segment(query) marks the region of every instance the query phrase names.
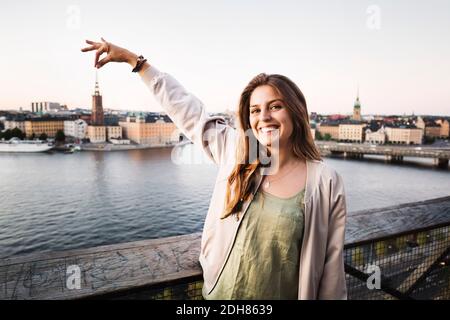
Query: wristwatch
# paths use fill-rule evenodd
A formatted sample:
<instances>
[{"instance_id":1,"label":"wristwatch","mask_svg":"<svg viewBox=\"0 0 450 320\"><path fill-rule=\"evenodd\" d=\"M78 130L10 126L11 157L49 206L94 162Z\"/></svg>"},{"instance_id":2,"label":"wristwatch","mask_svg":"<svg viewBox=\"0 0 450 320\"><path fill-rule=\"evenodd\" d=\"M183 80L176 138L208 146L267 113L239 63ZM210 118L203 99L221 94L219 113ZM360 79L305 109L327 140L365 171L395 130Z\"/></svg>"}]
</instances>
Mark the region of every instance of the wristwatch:
<instances>
[{"instance_id":1,"label":"wristwatch","mask_svg":"<svg viewBox=\"0 0 450 320\"><path fill-rule=\"evenodd\" d=\"M136 66L133 68L132 72L139 72L142 67L147 60L141 55L137 58Z\"/></svg>"}]
</instances>

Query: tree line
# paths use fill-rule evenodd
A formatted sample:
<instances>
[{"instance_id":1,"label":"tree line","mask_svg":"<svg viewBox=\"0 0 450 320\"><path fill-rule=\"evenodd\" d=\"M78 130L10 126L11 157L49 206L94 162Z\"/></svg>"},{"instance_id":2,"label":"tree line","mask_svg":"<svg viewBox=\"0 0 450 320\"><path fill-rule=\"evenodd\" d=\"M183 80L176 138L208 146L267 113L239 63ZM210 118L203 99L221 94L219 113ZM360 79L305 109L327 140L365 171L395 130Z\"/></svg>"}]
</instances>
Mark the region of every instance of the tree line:
<instances>
[{"instance_id":1,"label":"tree line","mask_svg":"<svg viewBox=\"0 0 450 320\"><path fill-rule=\"evenodd\" d=\"M12 138L16 137L22 140L23 140L27 138L25 132L24 132L17 127L13 129L9 129L2 132L0 132L0 140L9 140ZM59 129L56 133L55 137L55 141L62 142L66 141L65 140L65 135L63 131ZM48 135L45 133L43 133L38 136L34 133L28 138L32 140L38 139L44 141L48 139Z\"/></svg>"}]
</instances>

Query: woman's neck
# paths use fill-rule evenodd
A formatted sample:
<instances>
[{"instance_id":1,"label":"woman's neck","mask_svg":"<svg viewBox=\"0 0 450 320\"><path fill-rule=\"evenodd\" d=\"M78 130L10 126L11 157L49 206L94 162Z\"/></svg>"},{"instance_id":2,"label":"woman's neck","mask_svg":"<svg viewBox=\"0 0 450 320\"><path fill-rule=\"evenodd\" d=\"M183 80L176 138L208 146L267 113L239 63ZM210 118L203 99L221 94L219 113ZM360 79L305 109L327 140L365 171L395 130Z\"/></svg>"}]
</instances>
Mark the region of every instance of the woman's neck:
<instances>
[{"instance_id":1,"label":"woman's neck","mask_svg":"<svg viewBox=\"0 0 450 320\"><path fill-rule=\"evenodd\" d=\"M292 162L296 162L299 160L297 156L293 153L292 147L283 147L285 148L269 149L271 153L271 164L272 162L271 168L275 171L274 173L275 175L278 171L282 171L286 168L289 167L294 163Z\"/></svg>"}]
</instances>

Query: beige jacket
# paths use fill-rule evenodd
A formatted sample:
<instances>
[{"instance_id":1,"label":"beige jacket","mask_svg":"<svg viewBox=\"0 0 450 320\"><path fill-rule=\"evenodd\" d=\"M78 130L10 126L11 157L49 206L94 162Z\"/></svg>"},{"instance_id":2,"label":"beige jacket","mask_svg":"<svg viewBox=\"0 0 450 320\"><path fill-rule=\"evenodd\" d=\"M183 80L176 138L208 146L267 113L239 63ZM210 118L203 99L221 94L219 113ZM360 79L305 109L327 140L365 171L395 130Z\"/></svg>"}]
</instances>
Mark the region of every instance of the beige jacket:
<instances>
[{"instance_id":1,"label":"beige jacket","mask_svg":"<svg viewBox=\"0 0 450 320\"><path fill-rule=\"evenodd\" d=\"M202 148L206 153L219 167L218 173L208 212L205 220L201 242L200 262L203 270L205 292L210 293L216 284L220 274L231 251L241 219L237 220L234 214L221 221L220 217L224 206L227 178L234 166L237 133L235 129L225 123L223 117L212 117L207 114L201 101L187 91L170 75L160 72L155 67L151 67L142 74L142 79L177 127L193 142ZM299 299L347 299L343 257L343 251L346 215L346 205L343 181L339 174L319 161L307 161L307 176L304 205L305 215L304 237L302 242L299 272ZM253 197L244 203L240 216L243 217ZM258 188L263 177L258 172Z\"/></svg>"}]
</instances>

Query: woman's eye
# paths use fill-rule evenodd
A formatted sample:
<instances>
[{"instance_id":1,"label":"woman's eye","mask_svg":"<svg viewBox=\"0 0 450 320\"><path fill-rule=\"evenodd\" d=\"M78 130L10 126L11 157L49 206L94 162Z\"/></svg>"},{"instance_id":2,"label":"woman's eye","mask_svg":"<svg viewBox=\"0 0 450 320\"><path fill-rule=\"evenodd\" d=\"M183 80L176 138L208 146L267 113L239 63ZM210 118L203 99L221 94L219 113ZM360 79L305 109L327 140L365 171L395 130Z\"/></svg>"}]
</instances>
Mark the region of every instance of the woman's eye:
<instances>
[{"instance_id":1,"label":"woman's eye","mask_svg":"<svg viewBox=\"0 0 450 320\"><path fill-rule=\"evenodd\" d=\"M251 112L251 114L255 114L253 113L258 112L261 110L257 109L253 109Z\"/></svg>"},{"instance_id":2,"label":"woman's eye","mask_svg":"<svg viewBox=\"0 0 450 320\"><path fill-rule=\"evenodd\" d=\"M270 108L281 109L282 107L283 106L276 105L275 105Z\"/></svg>"}]
</instances>

